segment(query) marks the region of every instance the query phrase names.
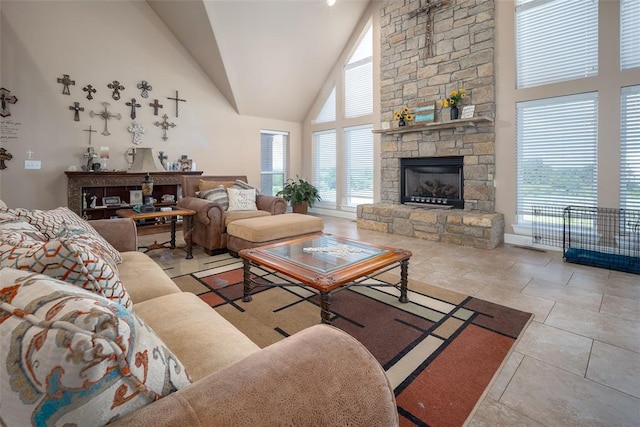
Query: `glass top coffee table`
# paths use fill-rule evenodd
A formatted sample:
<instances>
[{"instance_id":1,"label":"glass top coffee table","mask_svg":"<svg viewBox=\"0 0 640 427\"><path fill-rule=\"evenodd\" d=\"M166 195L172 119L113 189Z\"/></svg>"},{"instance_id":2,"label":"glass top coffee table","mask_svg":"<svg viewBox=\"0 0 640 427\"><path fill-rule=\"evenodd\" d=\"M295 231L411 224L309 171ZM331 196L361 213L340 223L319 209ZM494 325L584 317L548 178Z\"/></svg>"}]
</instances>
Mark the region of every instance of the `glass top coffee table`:
<instances>
[{"instance_id":1,"label":"glass top coffee table","mask_svg":"<svg viewBox=\"0 0 640 427\"><path fill-rule=\"evenodd\" d=\"M361 283L384 272L400 266L400 282L394 284L383 282L380 286L392 286L400 289L399 302L408 303L407 290L408 262L412 254L410 251L360 242L330 235L323 234L303 237L250 249L240 250L239 255L243 258L244 274L244 286L243 301L247 302L251 301L251 289L258 287L295 285L300 284L316 290L320 293L322 323L331 323L330 296L332 292L344 289ZM296 282L282 283L270 283L259 279L263 276L252 273L252 268L265 272L265 276L275 271L293 279Z\"/></svg>"}]
</instances>

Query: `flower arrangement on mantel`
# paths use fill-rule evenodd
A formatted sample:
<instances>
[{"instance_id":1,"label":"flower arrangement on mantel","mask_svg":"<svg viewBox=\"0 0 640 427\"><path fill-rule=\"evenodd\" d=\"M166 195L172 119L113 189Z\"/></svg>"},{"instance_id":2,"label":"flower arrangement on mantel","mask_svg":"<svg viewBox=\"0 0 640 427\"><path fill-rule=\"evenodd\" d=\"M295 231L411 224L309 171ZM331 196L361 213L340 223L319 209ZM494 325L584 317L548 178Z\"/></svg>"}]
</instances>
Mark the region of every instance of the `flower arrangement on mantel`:
<instances>
[{"instance_id":1,"label":"flower arrangement on mantel","mask_svg":"<svg viewBox=\"0 0 640 427\"><path fill-rule=\"evenodd\" d=\"M458 104L461 104L463 99L466 97L466 91L464 88L460 88L460 89L452 91L448 97L440 101L441 107L446 108L450 108L450 117L452 121L458 118Z\"/></svg>"},{"instance_id":2,"label":"flower arrangement on mantel","mask_svg":"<svg viewBox=\"0 0 640 427\"><path fill-rule=\"evenodd\" d=\"M398 120L398 126L405 126L407 121L412 121L415 117L412 115L407 107L403 107L400 111L394 111L394 120Z\"/></svg>"}]
</instances>

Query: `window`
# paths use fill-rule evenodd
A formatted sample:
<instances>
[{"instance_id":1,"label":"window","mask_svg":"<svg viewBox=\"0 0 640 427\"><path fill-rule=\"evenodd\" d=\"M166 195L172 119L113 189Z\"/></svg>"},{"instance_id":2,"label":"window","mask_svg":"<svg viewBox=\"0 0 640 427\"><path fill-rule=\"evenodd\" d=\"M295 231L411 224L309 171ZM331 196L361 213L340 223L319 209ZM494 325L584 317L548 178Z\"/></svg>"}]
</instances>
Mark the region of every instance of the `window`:
<instances>
[{"instance_id":1,"label":"window","mask_svg":"<svg viewBox=\"0 0 640 427\"><path fill-rule=\"evenodd\" d=\"M372 57L373 53L372 30L371 24L360 43L344 68L345 94L345 116L349 118L354 117L372 114L373 110L373 72Z\"/></svg>"},{"instance_id":2,"label":"window","mask_svg":"<svg viewBox=\"0 0 640 427\"><path fill-rule=\"evenodd\" d=\"M621 92L621 153L620 176L620 207L626 209L640 209L640 86L624 87Z\"/></svg>"},{"instance_id":3,"label":"window","mask_svg":"<svg viewBox=\"0 0 640 427\"><path fill-rule=\"evenodd\" d=\"M323 203L336 203L336 175L337 171L336 158L336 133L334 129L329 131L315 132L313 137L314 151L314 175L313 184L317 187Z\"/></svg>"},{"instance_id":4,"label":"window","mask_svg":"<svg viewBox=\"0 0 640 427\"><path fill-rule=\"evenodd\" d=\"M346 172L345 193L345 204L349 206L355 207L360 204L373 202L373 170L374 166L373 151L373 127L370 125L352 127L344 129L345 153L346 164L345 167Z\"/></svg>"},{"instance_id":5,"label":"window","mask_svg":"<svg viewBox=\"0 0 640 427\"><path fill-rule=\"evenodd\" d=\"M628 69L640 66L640 2L636 0L621 0L620 5L620 45L621 69Z\"/></svg>"},{"instance_id":6,"label":"window","mask_svg":"<svg viewBox=\"0 0 640 427\"><path fill-rule=\"evenodd\" d=\"M593 76L598 74L598 0L518 0L516 8L516 35L517 87L521 88Z\"/></svg>"},{"instance_id":7,"label":"window","mask_svg":"<svg viewBox=\"0 0 640 427\"><path fill-rule=\"evenodd\" d=\"M261 157L261 193L267 195L274 195L283 188L286 172L288 142L289 138L288 133L272 131L261 131L260 137Z\"/></svg>"},{"instance_id":8,"label":"window","mask_svg":"<svg viewBox=\"0 0 640 427\"><path fill-rule=\"evenodd\" d=\"M597 206L597 186L598 98L597 93L582 94L517 103L516 109L517 157L517 211L520 221L528 223L534 206L563 207L570 205Z\"/></svg>"},{"instance_id":9,"label":"window","mask_svg":"<svg viewBox=\"0 0 640 427\"><path fill-rule=\"evenodd\" d=\"M334 86L330 94L327 98L320 112L316 118L314 123L322 123L331 122L336 120L336 91Z\"/></svg>"}]
</instances>

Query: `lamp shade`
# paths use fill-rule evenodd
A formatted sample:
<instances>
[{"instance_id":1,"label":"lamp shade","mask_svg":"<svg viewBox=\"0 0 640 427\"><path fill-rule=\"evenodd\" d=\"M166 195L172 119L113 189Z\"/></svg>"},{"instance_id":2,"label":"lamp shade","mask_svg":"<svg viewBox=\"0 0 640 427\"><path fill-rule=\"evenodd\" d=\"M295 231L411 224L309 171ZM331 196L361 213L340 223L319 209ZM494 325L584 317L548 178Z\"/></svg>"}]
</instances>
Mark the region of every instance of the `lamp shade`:
<instances>
[{"instance_id":1,"label":"lamp shade","mask_svg":"<svg viewBox=\"0 0 640 427\"><path fill-rule=\"evenodd\" d=\"M135 150L134 159L129 172L164 172L165 170L160 161L153 153L152 148L137 147Z\"/></svg>"}]
</instances>

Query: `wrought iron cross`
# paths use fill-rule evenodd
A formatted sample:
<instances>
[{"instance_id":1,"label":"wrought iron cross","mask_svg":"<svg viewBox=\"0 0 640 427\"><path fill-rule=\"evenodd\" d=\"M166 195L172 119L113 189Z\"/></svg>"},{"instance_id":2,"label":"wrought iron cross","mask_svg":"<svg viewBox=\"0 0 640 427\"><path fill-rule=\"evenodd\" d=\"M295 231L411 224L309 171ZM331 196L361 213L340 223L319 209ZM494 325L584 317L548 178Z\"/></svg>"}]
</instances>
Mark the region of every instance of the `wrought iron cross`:
<instances>
[{"instance_id":1,"label":"wrought iron cross","mask_svg":"<svg viewBox=\"0 0 640 427\"><path fill-rule=\"evenodd\" d=\"M89 133L89 146L91 146L91 139L92 133L98 132L96 130L92 130L92 126L90 124L89 129L85 129L84 131Z\"/></svg>"},{"instance_id":2,"label":"wrought iron cross","mask_svg":"<svg viewBox=\"0 0 640 427\"><path fill-rule=\"evenodd\" d=\"M11 115L10 110L9 112L8 104L14 104L18 101L17 97L10 95L10 91L4 88L0 88L0 96L1 104L0 117L6 117Z\"/></svg>"},{"instance_id":3,"label":"wrought iron cross","mask_svg":"<svg viewBox=\"0 0 640 427\"><path fill-rule=\"evenodd\" d=\"M0 148L0 170L3 170L7 168L5 161L9 161L14 157L8 152L7 152L5 148Z\"/></svg>"},{"instance_id":4,"label":"wrought iron cross","mask_svg":"<svg viewBox=\"0 0 640 427\"><path fill-rule=\"evenodd\" d=\"M419 55L423 59L433 55L433 32L432 30L433 26L434 12L438 9L450 3L450 0L427 0L426 4L417 9L409 14L409 18L417 17L422 14L426 14L426 19L425 23L426 27L425 34L425 44L423 50Z\"/></svg>"},{"instance_id":5,"label":"wrought iron cross","mask_svg":"<svg viewBox=\"0 0 640 427\"><path fill-rule=\"evenodd\" d=\"M69 85L75 85L75 80L71 80L69 75L65 74L63 74L63 78L57 78L57 82L63 84L63 89L62 94L70 95Z\"/></svg>"},{"instance_id":6,"label":"wrought iron cross","mask_svg":"<svg viewBox=\"0 0 640 427\"><path fill-rule=\"evenodd\" d=\"M135 112L136 107L141 107L141 104L137 104L135 98L131 98L131 100L130 102L126 102L126 105L131 107L131 111L130 116L132 120L135 120L136 116L136 110Z\"/></svg>"},{"instance_id":7,"label":"wrought iron cross","mask_svg":"<svg viewBox=\"0 0 640 427\"><path fill-rule=\"evenodd\" d=\"M178 108L179 102L186 102L186 100L184 99L180 99L178 95L178 91L176 89L176 93L175 98L167 97L167 98L171 100L175 100L176 106L176 117L178 117Z\"/></svg>"},{"instance_id":8,"label":"wrought iron cross","mask_svg":"<svg viewBox=\"0 0 640 427\"><path fill-rule=\"evenodd\" d=\"M90 100L94 99L93 98L92 94L97 92L97 90L90 84L86 85L88 86L83 87L83 91L87 92L87 94L86 98Z\"/></svg>"},{"instance_id":9,"label":"wrought iron cross","mask_svg":"<svg viewBox=\"0 0 640 427\"><path fill-rule=\"evenodd\" d=\"M144 80L137 84L137 88L141 90L141 97L146 98L148 98L149 94L149 90L150 92L152 90L152 86L148 84L148 82Z\"/></svg>"},{"instance_id":10,"label":"wrought iron cross","mask_svg":"<svg viewBox=\"0 0 640 427\"><path fill-rule=\"evenodd\" d=\"M115 100L119 100L120 98L120 92L118 91L122 91L126 88L120 84L117 80L112 81L114 82L108 84L107 86L108 88L113 90L112 94L112 98Z\"/></svg>"},{"instance_id":11,"label":"wrought iron cross","mask_svg":"<svg viewBox=\"0 0 640 427\"><path fill-rule=\"evenodd\" d=\"M74 121L80 121L79 114L80 111L84 111L84 107L80 107L80 103L75 101L73 106L69 106L69 110L75 111L74 112Z\"/></svg>"},{"instance_id":12,"label":"wrought iron cross","mask_svg":"<svg viewBox=\"0 0 640 427\"><path fill-rule=\"evenodd\" d=\"M166 165L165 161L169 158L168 157L166 154L165 156L163 151L159 151L159 155L157 156L164 168L165 167L166 169Z\"/></svg>"},{"instance_id":13,"label":"wrought iron cross","mask_svg":"<svg viewBox=\"0 0 640 427\"><path fill-rule=\"evenodd\" d=\"M154 111L154 115L157 116L158 114L158 110L159 108L163 108L163 105L159 104L159 103L158 99L154 99L154 102L149 104L149 106L153 107Z\"/></svg>"},{"instance_id":14,"label":"wrought iron cross","mask_svg":"<svg viewBox=\"0 0 640 427\"><path fill-rule=\"evenodd\" d=\"M104 129L102 133L103 135L107 136L111 135L110 134L107 127L107 123L111 118L115 118L119 120L121 119L121 113L113 114L107 111L107 109L110 104L106 102L103 102L104 111L97 113L93 111L90 112L90 115L92 118L97 115L104 120Z\"/></svg>"},{"instance_id":15,"label":"wrought iron cross","mask_svg":"<svg viewBox=\"0 0 640 427\"><path fill-rule=\"evenodd\" d=\"M170 126L172 128L177 126L173 123L169 123L167 114L163 114L163 120L162 122L156 121L154 124L162 129L163 129L163 136L162 138L165 142L168 138L167 135L167 131Z\"/></svg>"}]
</instances>

